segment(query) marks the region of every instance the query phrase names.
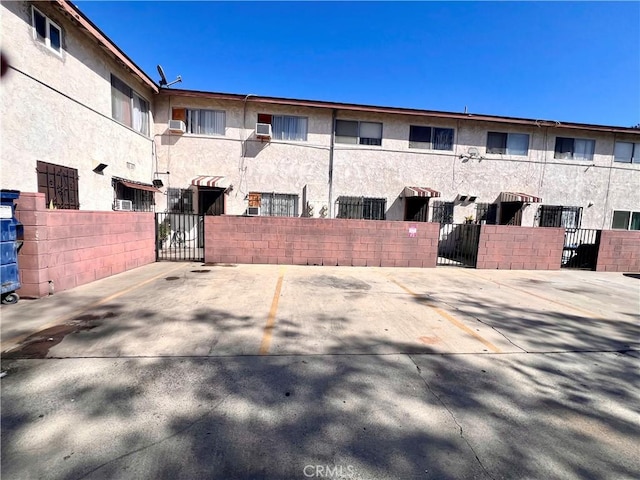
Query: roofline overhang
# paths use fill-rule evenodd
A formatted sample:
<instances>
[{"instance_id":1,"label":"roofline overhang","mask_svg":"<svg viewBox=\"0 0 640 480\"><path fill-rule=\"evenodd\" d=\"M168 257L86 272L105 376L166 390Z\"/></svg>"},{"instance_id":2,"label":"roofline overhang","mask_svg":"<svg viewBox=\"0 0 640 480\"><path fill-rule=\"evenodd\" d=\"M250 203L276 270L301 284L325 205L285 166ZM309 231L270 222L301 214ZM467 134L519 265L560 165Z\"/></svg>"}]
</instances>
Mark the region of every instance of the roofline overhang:
<instances>
[{"instance_id":1,"label":"roofline overhang","mask_svg":"<svg viewBox=\"0 0 640 480\"><path fill-rule=\"evenodd\" d=\"M158 85L138 66L110 39L87 17L74 5L69 0L54 0L53 4L74 20L76 22L105 49L110 53L155 93L159 93L160 89Z\"/></svg>"},{"instance_id":2,"label":"roofline overhang","mask_svg":"<svg viewBox=\"0 0 640 480\"><path fill-rule=\"evenodd\" d=\"M508 124L515 124L536 127L543 127L592 131L611 133L623 133L640 135L640 129L632 127L624 127L563 122L551 120L534 119L478 114L449 112L369 105L285 98L254 95L237 94L180 89L160 89L159 96L167 96L201 98L220 100L248 102L263 104L269 104L348 111L415 116L455 120L469 120Z\"/></svg>"}]
</instances>

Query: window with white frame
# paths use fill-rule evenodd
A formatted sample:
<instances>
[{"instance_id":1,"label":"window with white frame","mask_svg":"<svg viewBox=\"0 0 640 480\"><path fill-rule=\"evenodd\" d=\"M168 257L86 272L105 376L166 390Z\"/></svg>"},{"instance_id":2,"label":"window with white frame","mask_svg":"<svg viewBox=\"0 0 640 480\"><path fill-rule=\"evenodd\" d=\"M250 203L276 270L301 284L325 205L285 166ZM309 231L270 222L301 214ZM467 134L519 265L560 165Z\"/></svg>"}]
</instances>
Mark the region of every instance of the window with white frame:
<instances>
[{"instance_id":1,"label":"window with white frame","mask_svg":"<svg viewBox=\"0 0 640 480\"><path fill-rule=\"evenodd\" d=\"M335 142L345 144L355 144L381 146L382 138L382 123L376 122L353 121L347 120L336 120L335 125Z\"/></svg>"},{"instance_id":2,"label":"window with white frame","mask_svg":"<svg viewBox=\"0 0 640 480\"><path fill-rule=\"evenodd\" d=\"M500 154L525 156L528 154L529 140L529 134L494 132L488 132L487 137L486 154Z\"/></svg>"},{"instance_id":3,"label":"window with white frame","mask_svg":"<svg viewBox=\"0 0 640 480\"><path fill-rule=\"evenodd\" d=\"M39 41L58 54L61 54L62 44L62 31L60 27L41 12L39 10L32 6L32 23L34 40L35 39Z\"/></svg>"},{"instance_id":4,"label":"window with white frame","mask_svg":"<svg viewBox=\"0 0 640 480\"><path fill-rule=\"evenodd\" d=\"M635 230L640 230L640 212L626 211L621 211L615 210L613 213L612 225L612 229Z\"/></svg>"},{"instance_id":5,"label":"window with white frame","mask_svg":"<svg viewBox=\"0 0 640 480\"><path fill-rule=\"evenodd\" d=\"M336 217L346 219L386 220L386 198L364 197L340 196L336 201Z\"/></svg>"},{"instance_id":6,"label":"window with white frame","mask_svg":"<svg viewBox=\"0 0 640 480\"><path fill-rule=\"evenodd\" d=\"M618 141L615 143L614 160L615 162L628 163L640 163L640 143Z\"/></svg>"},{"instance_id":7,"label":"window with white frame","mask_svg":"<svg viewBox=\"0 0 640 480\"><path fill-rule=\"evenodd\" d=\"M592 161L595 149L595 140L578 138L556 137L555 151L554 156L555 159L568 159Z\"/></svg>"},{"instance_id":8,"label":"window with white frame","mask_svg":"<svg viewBox=\"0 0 640 480\"><path fill-rule=\"evenodd\" d=\"M582 208L574 206L564 206L544 205L539 207L539 226L544 227L549 227L580 228L582 213Z\"/></svg>"},{"instance_id":9,"label":"window with white frame","mask_svg":"<svg viewBox=\"0 0 640 480\"><path fill-rule=\"evenodd\" d=\"M258 123L264 123L272 125L272 133L273 139L279 140L296 141L307 141L308 120L307 117L284 115L258 114Z\"/></svg>"},{"instance_id":10,"label":"window with white frame","mask_svg":"<svg viewBox=\"0 0 640 480\"><path fill-rule=\"evenodd\" d=\"M112 108L112 118L125 125L145 135L149 135L149 103L142 97L121 80L115 76L111 74Z\"/></svg>"},{"instance_id":11,"label":"window with white frame","mask_svg":"<svg viewBox=\"0 0 640 480\"><path fill-rule=\"evenodd\" d=\"M454 129L449 128L410 125L409 142L409 148L440 150L444 150L449 151L453 150Z\"/></svg>"},{"instance_id":12,"label":"window with white frame","mask_svg":"<svg viewBox=\"0 0 640 480\"><path fill-rule=\"evenodd\" d=\"M250 193L250 197L254 197L259 198L260 216L273 216L296 217L298 216L298 195L293 194L267 193L254 193Z\"/></svg>"},{"instance_id":13,"label":"window with white frame","mask_svg":"<svg viewBox=\"0 0 640 480\"><path fill-rule=\"evenodd\" d=\"M209 136L224 136L226 129L226 111L197 109L186 109L186 133Z\"/></svg>"}]
</instances>

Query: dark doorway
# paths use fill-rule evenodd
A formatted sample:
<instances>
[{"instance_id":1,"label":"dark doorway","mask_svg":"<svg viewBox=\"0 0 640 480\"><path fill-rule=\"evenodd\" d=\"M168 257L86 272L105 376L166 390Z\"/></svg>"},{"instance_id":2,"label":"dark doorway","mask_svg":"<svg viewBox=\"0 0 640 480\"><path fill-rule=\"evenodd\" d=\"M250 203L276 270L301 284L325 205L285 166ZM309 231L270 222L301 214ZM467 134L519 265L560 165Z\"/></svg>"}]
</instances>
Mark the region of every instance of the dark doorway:
<instances>
[{"instance_id":1,"label":"dark doorway","mask_svg":"<svg viewBox=\"0 0 640 480\"><path fill-rule=\"evenodd\" d=\"M198 194L198 213L201 215L220 215L224 214L224 189L219 189L215 188L209 189L204 189L200 188Z\"/></svg>"},{"instance_id":2,"label":"dark doorway","mask_svg":"<svg viewBox=\"0 0 640 480\"><path fill-rule=\"evenodd\" d=\"M406 197L405 200L405 221L428 222L428 204L429 198L423 197Z\"/></svg>"},{"instance_id":3,"label":"dark doorway","mask_svg":"<svg viewBox=\"0 0 640 480\"><path fill-rule=\"evenodd\" d=\"M523 202L502 202L500 206L500 218L499 225L507 225L520 226L522 219L522 212Z\"/></svg>"}]
</instances>

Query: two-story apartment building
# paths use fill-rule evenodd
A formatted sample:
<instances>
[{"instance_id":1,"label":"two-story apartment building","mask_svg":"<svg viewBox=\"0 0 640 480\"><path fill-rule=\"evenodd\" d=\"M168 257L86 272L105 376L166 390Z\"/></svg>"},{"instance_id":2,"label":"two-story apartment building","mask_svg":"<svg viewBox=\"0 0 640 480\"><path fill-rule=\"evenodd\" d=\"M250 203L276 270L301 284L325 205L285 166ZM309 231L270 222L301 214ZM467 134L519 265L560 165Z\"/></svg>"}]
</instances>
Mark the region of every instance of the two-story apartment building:
<instances>
[{"instance_id":1,"label":"two-story apartment building","mask_svg":"<svg viewBox=\"0 0 640 480\"><path fill-rule=\"evenodd\" d=\"M159 87L88 19L72 3L60 0L52 2L1 1L2 51L10 66L0 83L1 107L0 137L2 141L0 173L2 188L45 193L48 205L57 208L75 208L101 210L116 208L118 199L134 202L141 208L152 208L155 189L151 185L153 174L153 101Z\"/></svg>"},{"instance_id":2,"label":"two-story apartment building","mask_svg":"<svg viewBox=\"0 0 640 480\"><path fill-rule=\"evenodd\" d=\"M640 229L640 129L633 128L386 107L161 88L70 2L59 0L51 2L1 2L2 50L9 60L9 73L0 81L2 150L0 159L2 188L44 192L51 207L99 210L126 209L242 215L247 214L453 222L466 221L526 225Z\"/></svg>"},{"instance_id":3,"label":"two-story apartment building","mask_svg":"<svg viewBox=\"0 0 640 480\"><path fill-rule=\"evenodd\" d=\"M158 206L170 210L186 208L194 212L216 214L298 215L462 223L466 218L481 222L522 225L577 226L588 228L640 228L640 129L457 113L405 109L243 95L163 89L156 98L156 133L160 139L157 151L158 171L169 171L167 203Z\"/></svg>"}]
</instances>

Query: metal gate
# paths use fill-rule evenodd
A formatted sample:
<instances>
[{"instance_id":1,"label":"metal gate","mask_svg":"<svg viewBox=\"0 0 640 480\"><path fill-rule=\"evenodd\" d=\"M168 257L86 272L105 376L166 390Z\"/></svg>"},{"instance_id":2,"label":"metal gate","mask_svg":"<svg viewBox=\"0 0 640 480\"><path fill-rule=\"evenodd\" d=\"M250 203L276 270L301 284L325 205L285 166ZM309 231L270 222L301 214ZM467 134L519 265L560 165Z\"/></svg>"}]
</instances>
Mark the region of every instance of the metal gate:
<instances>
[{"instance_id":1,"label":"metal gate","mask_svg":"<svg viewBox=\"0 0 640 480\"><path fill-rule=\"evenodd\" d=\"M601 230L592 229L570 228L565 229L565 238L562 256L561 267L568 268L592 270L596 269L598 251L600 243Z\"/></svg>"},{"instance_id":2,"label":"metal gate","mask_svg":"<svg viewBox=\"0 0 640 480\"><path fill-rule=\"evenodd\" d=\"M476 268L480 230L481 226L474 224L441 224L440 229L438 247L438 254L437 265L446 265Z\"/></svg>"},{"instance_id":3,"label":"metal gate","mask_svg":"<svg viewBox=\"0 0 640 480\"><path fill-rule=\"evenodd\" d=\"M156 213L156 261L166 260L171 261L204 261L204 215L177 213Z\"/></svg>"}]
</instances>

